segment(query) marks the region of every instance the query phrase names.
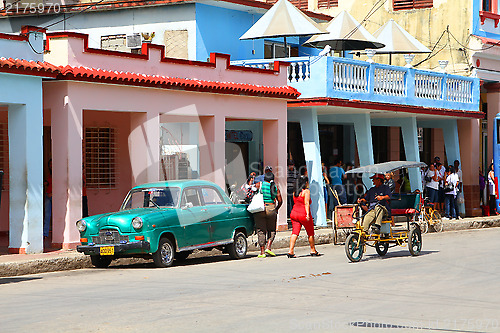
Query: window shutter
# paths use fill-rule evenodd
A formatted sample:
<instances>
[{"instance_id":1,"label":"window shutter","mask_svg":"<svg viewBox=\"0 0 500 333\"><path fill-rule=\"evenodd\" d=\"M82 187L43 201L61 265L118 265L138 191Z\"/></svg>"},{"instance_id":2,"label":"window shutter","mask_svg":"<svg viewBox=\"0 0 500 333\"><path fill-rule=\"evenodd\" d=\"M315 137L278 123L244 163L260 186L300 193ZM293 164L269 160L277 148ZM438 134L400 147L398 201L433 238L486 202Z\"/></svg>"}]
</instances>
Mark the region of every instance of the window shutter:
<instances>
[{"instance_id":1,"label":"window shutter","mask_svg":"<svg viewBox=\"0 0 500 333\"><path fill-rule=\"evenodd\" d=\"M318 0L318 8L323 8L338 7L338 0Z\"/></svg>"},{"instance_id":2,"label":"window shutter","mask_svg":"<svg viewBox=\"0 0 500 333\"><path fill-rule=\"evenodd\" d=\"M393 0L393 8L395 11L398 10L405 10L414 9L425 8L429 8L433 7L433 0Z\"/></svg>"}]
</instances>

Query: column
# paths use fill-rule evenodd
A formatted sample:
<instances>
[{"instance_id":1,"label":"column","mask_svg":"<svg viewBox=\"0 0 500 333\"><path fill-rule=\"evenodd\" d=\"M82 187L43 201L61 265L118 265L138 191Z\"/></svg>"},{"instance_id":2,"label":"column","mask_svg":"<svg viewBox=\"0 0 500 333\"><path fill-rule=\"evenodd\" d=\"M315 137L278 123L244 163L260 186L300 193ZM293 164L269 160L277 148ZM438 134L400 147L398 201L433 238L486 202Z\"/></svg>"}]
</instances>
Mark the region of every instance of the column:
<instances>
[{"instance_id":1,"label":"column","mask_svg":"<svg viewBox=\"0 0 500 333\"><path fill-rule=\"evenodd\" d=\"M200 116L200 123L201 129L199 137L200 161L200 178L211 181L215 183L225 190L226 186L225 175L225 116L215 115L217 116Z\"/></svg>"},{"instance_id":2,"label":"column","mask_svg":"<svg viewBox=\"0 0 500 333\"><path fill-rule=\"evenodd\" d=\"M323 180L321 164L321 158L317 114L316 110L312 109L313 110L300 110L300 112L294 113L295 117L299 119L300 123L303 142L304 152L309 179L312 203L311 206L311 213L315 221L315 224L319 226L327 226L326 222L325 201L323 187Z\"/></svg>"},{"instance_id":3,"label":"column","mask_svg":"<svg viewBox=\"0 0 500 333\"><path fill-rule=\"evenodd\" d=\"M465 204L466 216L481 216L482 212L480 208L480 195L478 178L478 174L480 159L479 141L480 135L480 120L476 119L465 119L456 121L457 123L461 152L461 159L459 159L461 163L464 196L465 198Z\"/></svg>"},{"instance_id":4,"label":"column","mask_svg":"<svg viewBox=\"0 0 500 333\"><path fill-rule=\"evenodd\" d=\"M400 125L401 123L401 128L406 158L407 161L420 161L420 156L419 152L418 141L417 124L416 117L412 117L408 118L403 118L399 119ZM411 191L419 190L422 191L422 186L421 173L419 168L410 168L409 171L410 184L411 186Z\"/></svg>"},{"instance_id":5,"label":"column","mask_svg":"<svg viewBox=\"0 0 500 333\"><path fill-rule=\"evenodd\" d=\"M360 164L360 166L364 166L374 164L373 147L372 139L371 128L370 114L360 114L352 115L351 117L354 123L358 153ZM372 187L372 183L370 179L369 180L370 174L363 174L363 181L366 187L368 188Z\"/></svg>"},{"instance_id":6,"label":"column","mask_svg":"<svg viewBox=\"0 0 500 333\"><path fill-rule=\"evenodd\" d=\"M133 187L140 184L147 183L149 178L148 173L148 161L151 157L148 158L147 154L151 155L151 152L148 153L148 142L146 129L146 125L148 117L146 112L135 112L131 114L131 131L128 137L128 145L132 174L132 178L131 182Z\"/></svg>"},{"instance_id":7,"label":"column","mask_svg":"<svg viewBox=\"0 0 500 333\"><path fill-rule=\"evenodd\" d=\"M9 253L43 253L43 149L42 139L43 135L42 108L42 102L41 89L29 89L32 87L25 87L30 93L29 103L25 104L8 105L9 147L9 169L10 173L9 182L10 186L9 193Z\"/></svg>"},{"instance_id":8,"label":"column","mask_svg":"<svg viewBox=\"0 0 500 333\"><path fill-rule=\"evenodd\" d=\"M52 229L52 242L57 246L61 246L65 249L75 247L79 242L79 233L75 226L76 221L82 217L82 145L83 111L81 106L70 99L70 90L66 87L60 87L60 91L49 98L51 111L52 147L52 180L53 184L52 211L53 224ZM79 95L75 91L74 96Z\"/></svg>"},{"instance_id":9,"label":"column","mask_svg":"<svg viewBox=\"0 0 500 333\"><path fill-rule=\"evenodd\" d=\"M273 166L273 172L275 176L275 181L279 188L282 196L283 204L278 212L278 223L277 230L288 230L287 217L287 169L286 165L287 155L287 144L286 140L287 136L287 124L285 116L281 118L277 120L264 120L262 123L264 152L263 156L264 166L269 165Z\"/></svg>"}]
</instances>

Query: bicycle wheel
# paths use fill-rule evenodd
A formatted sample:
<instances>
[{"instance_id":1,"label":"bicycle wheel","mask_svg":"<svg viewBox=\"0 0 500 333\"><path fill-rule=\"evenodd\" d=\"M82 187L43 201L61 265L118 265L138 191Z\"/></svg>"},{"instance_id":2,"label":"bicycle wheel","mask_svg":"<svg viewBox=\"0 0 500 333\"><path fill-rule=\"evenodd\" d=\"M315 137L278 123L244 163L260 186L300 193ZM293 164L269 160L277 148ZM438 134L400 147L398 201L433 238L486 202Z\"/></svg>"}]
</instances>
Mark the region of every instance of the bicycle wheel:
<instances>
[{"instance_id":1,"label":"bicycle wheel","mask_svg":"<svg viewBox=\"0 0 500 333\"><path fill-rule=\"evenodd\" d=\"M351 233L348 237L345 243L345 251L347 256L351 262L359 262L362 258L364 250L364 242L361 240L360 242L361 235L357 233Z\"/></svg>"},{"instance_id":2,"label":"bicycle wheel","mask_svg":"<svg viewBox=\"0 0 500 333\"><path fill-rule=\"evenodd\" d=\"M408 238L408 247L409 251L412 256L416 256L420 253L422 246L422 239L420 229L416 228L412 228L409 233Z\"/></svg>"},{"instance_id":3,"label":"bicycle wheel","mask_svg":"<svg viewBox=\"0 0 500 333\"><path fill-rule=\"evenodd\" d=\"M429 219L430 219L428 214L427 211L426 211L419 215L418 223L420 227L422 235L428 232L429 224Z\"/></svg>"},{"instance_id":4,"label":"bicycle wheel","mask_svg":"<svg viewBox=\"0 0 500 333\"><path fill-rule=\"evenodd\" d=\"M431 215L431 223L433 227L433 229L437 232L442 232L443 228L443 224L440 213L437 211L433 211Z\"/></svg>"}]
</instances>

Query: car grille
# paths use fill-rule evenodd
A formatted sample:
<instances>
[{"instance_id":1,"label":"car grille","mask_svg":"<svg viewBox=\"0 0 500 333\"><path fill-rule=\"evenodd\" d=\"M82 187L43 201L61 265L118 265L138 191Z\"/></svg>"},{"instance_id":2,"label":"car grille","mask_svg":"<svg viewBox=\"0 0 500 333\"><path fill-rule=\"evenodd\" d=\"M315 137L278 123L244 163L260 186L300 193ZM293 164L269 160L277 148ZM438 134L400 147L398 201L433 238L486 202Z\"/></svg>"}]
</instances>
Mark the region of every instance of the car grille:
<instances>
[{"instance_id":1,"label":"car grille","mask_svg":"<svg viewBox=\"0 0 500 333\"><path fill-rule=\"evenodd\" d=\"M109 229L103 229L99 231L99 236L92 236L93 243L98 244L118 244L121 242L128 242L129 238L128 236L124 235L120 235L120 234L117 230Z\"/></svg>"}]
</instances>

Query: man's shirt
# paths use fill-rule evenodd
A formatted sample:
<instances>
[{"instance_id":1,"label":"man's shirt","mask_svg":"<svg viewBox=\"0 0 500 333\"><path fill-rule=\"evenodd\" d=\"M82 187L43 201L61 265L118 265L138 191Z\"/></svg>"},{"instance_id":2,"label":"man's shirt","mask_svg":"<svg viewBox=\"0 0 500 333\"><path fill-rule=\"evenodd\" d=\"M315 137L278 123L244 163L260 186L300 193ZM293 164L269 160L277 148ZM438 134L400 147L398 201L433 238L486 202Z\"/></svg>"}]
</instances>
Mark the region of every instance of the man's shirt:
<instances>
[{"instance_id":1,"label":"man's shirt","mask_svg":"<svg viewBox=\"0 0 500 333\"><path fill-rule=\"evenodd\" d=\"M379 203L386 207L387 210L390 216L391 213L390 204L390 200L386 200L378 201L374 198L377 196L384 196L388 195L390 198L391 194L391 190L390 189L387 185L383 184L381 186L377 187L374 186L367 191L365 195L365 199L367 200L369 209L371 209L376 206L377 203Z\"/></svg>"}]
</instances>

